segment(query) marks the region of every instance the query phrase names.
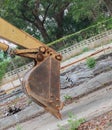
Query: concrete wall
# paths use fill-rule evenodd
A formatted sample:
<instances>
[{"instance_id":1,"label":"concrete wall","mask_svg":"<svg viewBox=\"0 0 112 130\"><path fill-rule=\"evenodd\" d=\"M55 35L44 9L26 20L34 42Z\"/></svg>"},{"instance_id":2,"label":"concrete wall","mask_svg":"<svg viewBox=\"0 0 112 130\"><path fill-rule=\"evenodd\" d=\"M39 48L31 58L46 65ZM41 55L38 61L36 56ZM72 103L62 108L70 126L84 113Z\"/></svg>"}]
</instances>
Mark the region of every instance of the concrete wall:
<instances>
[{"instance_id":1,"label":"concrete wall","mask_svg":"<svg viewBox=\"0 0 112 130\"><path fill-rule=\"evenodd\" d=\"M58 52L61 54L62 54L63 58L63 60L65 60L82 52L84 51L82 50L86 47L90 49L95 48L95 47L103 45L109 43L111 40L112 42L112 30L108 30L110 31L107 31L92 37L88 39L82 41L78 43L76 43L73 45ZM1 85L3 85L18 79L18 78L17 71L19 75L21 78L28 70L32 68L33 64L34 63L30 63L26 65L25 65L10 72L6 73L2 81Z\"/></svg>"}]
</instances>

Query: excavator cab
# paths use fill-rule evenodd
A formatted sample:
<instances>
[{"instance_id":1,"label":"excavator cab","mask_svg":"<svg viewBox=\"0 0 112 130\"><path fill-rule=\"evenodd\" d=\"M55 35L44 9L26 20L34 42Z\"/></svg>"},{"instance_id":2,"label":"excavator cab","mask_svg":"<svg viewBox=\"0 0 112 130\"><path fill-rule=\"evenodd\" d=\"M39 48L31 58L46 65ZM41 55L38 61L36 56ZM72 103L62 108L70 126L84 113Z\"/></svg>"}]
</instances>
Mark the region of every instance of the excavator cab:
<instances>
[{"instance_id":1,"label":"excavator cab","mask_svg":"<svg viewBox=\"0 0 112 130\"><path fill-rule=\"evenodd\" d=\"M29 97L33 99L33 101L44 108L45 110L49 112L53 115L58 118L61 118L60 109L62 109L63 106L60 100L60 62L62 59L61 55L56 52L52 49L47 46L33 37L25 32L22 31L12 25L1 18L0 19L0 38L1 38L13 43L14 44L24 47L25 48L20 50L18 49L13 50L8 48L10 47L6 44L2 43L0 43L0 49L4 50L2 51L6 51L11 55L17 55L33 59L35 63L31 70L30 70L24 75L23 80L23 87L24 91Z\"/></svg>"}]
</instances>

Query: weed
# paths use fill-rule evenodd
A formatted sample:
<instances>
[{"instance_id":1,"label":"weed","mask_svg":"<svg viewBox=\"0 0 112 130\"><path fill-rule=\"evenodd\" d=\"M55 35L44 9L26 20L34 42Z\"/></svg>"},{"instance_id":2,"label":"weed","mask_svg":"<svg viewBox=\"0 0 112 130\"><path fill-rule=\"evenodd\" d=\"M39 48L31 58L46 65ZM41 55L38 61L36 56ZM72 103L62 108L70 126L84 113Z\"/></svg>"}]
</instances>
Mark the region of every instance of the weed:
<instances>
[{"instance_id":1,"label":"weed","mask_svg":"<svg viewBox=\"0 0 112 130\"><path fill-rule=\"evenodd\" d=\"M94 68L96 64L96 60L95 59L91 57L92 58L87 58L86 63L89 68Z\"/></svg>"},{"instance_id":2,"label":"weed","mask_svg":"<svg viewBox=\"0 0 112 130\"><path fill-rule=\"evenodd\" d=\"M57 125L60 130L65 130L65 128L59 124Z\"/></svg>"},{"instance_id":3,"label":"weed","mask_svg":"<svg viewBox=\"0 0 112 130\"><path fill-rule=\"evenodd\" d=\"M85 119L81 118L82 119L76 119L78 118L71 113L69 113L68 126L67 128L69 129L67 129L64 127L58 124L59 129L62 130L66 130L64 129L69 130L78 130L78 128L81 124L81 123L85 122Z\"/></svg>"},{"instance_id":4,"label":"weed","mask_svg":"<svg viewBox=\"0 0 112 130\"><path fill-rule=\"evenodd\" d=\"M76 117L71 113L70 115L69 113L69 117L68 121L69 127L70 129L68 130L78 130L78 128L80 125L82 123L86 120L82 118L81 119L77 119L77 117ZM74 119L75 119L75 120L74 121Z\"/></svg>"},{"instance_id":5,"label":"weed","mask_svg":"<svg viewBox=\"0 0 112 130\"><path fill-rule=\"evenodd\" d=\"M16 126L16 130L22 130L22 128L18 123Z\"/></svg>"},{"instance_id":6,"label":"weed","mask_svg":"<svg viewBox=\"0 0 112 130\"><path fill-rule=\"evenodd\" d=\"M88 49L90 48L86 47L82 49L82 52L86 52L90 50Z\"/></svg>"},{"instance_id":7,"label":"weed","mask_svg":"<svg viewBox=\"0 0 112 130\"><path fill-rule=\"evenodd\" d=\"M28 99L27 103L29 106L32 102L32 100L30 99Z\"/></svg>"},{"instance_id":8,"label":"weed","mask_svg":"<svg viewBox=\"0 0 112 130\"><path fill-rule=\"evenodd\" d=\"M71 99L73 98L69 95L66 95L64 96L65 100Z\"/></svg>"}]
</instances>

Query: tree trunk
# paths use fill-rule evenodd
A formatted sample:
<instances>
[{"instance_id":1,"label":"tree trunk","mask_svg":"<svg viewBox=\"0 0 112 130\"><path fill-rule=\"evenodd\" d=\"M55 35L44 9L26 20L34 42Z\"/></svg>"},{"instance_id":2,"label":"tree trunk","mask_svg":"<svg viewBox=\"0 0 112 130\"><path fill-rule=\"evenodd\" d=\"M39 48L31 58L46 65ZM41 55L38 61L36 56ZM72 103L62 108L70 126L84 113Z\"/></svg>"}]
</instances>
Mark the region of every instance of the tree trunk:
<instances>
[{"instance_id":1,"label":"tree trunk","mask_svg":"<svg viewBox=\"0 0 112 130\"><path fill-rule=\"evenodd\" d=\"M112 0L104 0L105 3L108 10L110 14L111 17L112 15Z\"/></svg>"},{"instance_id":2,"label":"tree trunk","mask_svg":"<svg viewBox=\"0 0 112 130\"><path fill-rule=\"evenodd\" d=\"M44 26L44 23L38 18L40 17L37 17L35 12L33 10L32 14L35 18L35 20L33 21L29 20L31 19L27 17L23 11L22 14L22 15L25 20L33 24L35 25L33 26L37 26L36 27L40 32L45 42L47 43L51 41L46 30Z\"/></svg>"},{"instance_id":3,"label":"tree trunk","mask_svg":"<svg viewBox=\"0 0 112 130\"><path fill-rule=\"evenodd\" d=\"M92 15L93 20L96 21L97 18L95 10L91 9Z\"/></svg>"},{"instance_id":4,"label":"tree trunk","mask_svg":"<svg viewBox=\"0 0 112 130\"><path fill-rule=\"evenodd\" d=\"M62 37L63 35L63 22L64 14L64 10L69 6L70 2L67 2L63 3L63 4L55 15L53 16L58 26L58 31L56 35L57 39Z\"/></svg>"},{"instance_id":5,"label":"tree trunk","mask_svg":"<svg viewBox=\"0 0 112 130\"><path fill-rule=\"evenodd\" d=\"M57 39L61 38L63 35L63 19L64 11L60 13L55 16L55 20L56 20L58 26L58 30L56 35Z\"/></svg>"},{"instance_id":6,"label":"tree trunk","mask_svg":"<svg viewBox=\"0 0 112 130\"><path fill-rule=\"evenodd\" d=\"M41 23L43 22L36 21L34 24L38 29L40 31L43 38L46 43L47 43L51 42L50 38L43 24Z\"/></svg>"}]
</instances>

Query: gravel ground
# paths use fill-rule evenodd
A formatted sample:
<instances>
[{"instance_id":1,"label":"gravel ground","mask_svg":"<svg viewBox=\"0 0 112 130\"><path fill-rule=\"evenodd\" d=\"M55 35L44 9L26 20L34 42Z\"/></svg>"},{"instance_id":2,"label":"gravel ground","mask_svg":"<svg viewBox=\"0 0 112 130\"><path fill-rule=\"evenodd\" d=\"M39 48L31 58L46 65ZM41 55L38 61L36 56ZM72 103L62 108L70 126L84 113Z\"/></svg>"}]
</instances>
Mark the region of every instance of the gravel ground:
<instances>
[{"instance_id":1,"label":"gravel ground","mask_svg":"<svg viewBox=\"0 0 112 130\"><path fill-rule=\"evenodd\" d=\"M89 69L83 67L84 65L81 64L81 65L79 66L80 68L78 68L76 67L76 69L74 70L76 75L76 74L77 71L77 76L76 79L78 79L78 80L75 81L79 81L79 79L81 80L83 75L83 76L83 82L85 82L91 79L91 78L93 78L94 76L99 75L99 73L106 72L106 71L109 71L112 66L111 65L112 65L112 57L109 57L109 59L105 59L105 58L103 59L103 60L102 59L99 59L103 61L103 63L101 64L101 61L97 64L97 68L96 68L92 70L92 73L90 73ZM78 130L112 130L110 127L110 124L112 124L112 111L109 112L102 115L103 115L93 119L93 120L88 121L82 124L78 129ZM22 102L19 103L20 106L23 105L24 103ZM27 106L26 104L28 104L28 100L25 102L25 105ZM85 75L87 76L87 78L84 78ZM83 74L79 70L81 70L83 72ZM107 67L108 66L109 70L108 69L106 70ZM72 75L69 76L72 79L72 77L71 77ZM85 71L84 70L86 70L86 73L84 73ZM80 75L78 75L78 73L80 73ZM76 82L74 83L76 85ZM81 69L83 68L84 70ZM65 89L64 87L63 89ZM75 70L78 69L78 70ZM74 78L74 75L73 75ZM66 75L65 78L66 78ZM69 86L68 89L69 89ZM102 69L102 68L104 68ZM72 71L73 72L73 70ZM96 72L98 72L96 73ZM88 75L90 75L88 76ZM105 59L105 60L104 59ZM104 61L103 60L104 60ZM83 71L84 71L84 72ZM84 75L84 76L83 76ZM65 79L64 79L65 80ZM79 85L79 84L78 84ZM65 86L64 86L65 87ZM75 87L76 87L76 86ZM108 129L109 128L109 129Z\"/></svg>"},{"instance_id":2,"label":"gravel ground","mask_svg":"<svg viewBox=\"0 0 112 130\"><path fill-rule=\"evenodd\" d=\"M112 111L108 112L104 114L89 121L82 124L78 129L79 130L112 130L110 127L111 127L112 123ZM108 129L109 128L111 129Z\"/></svg>"}]
</instances>

